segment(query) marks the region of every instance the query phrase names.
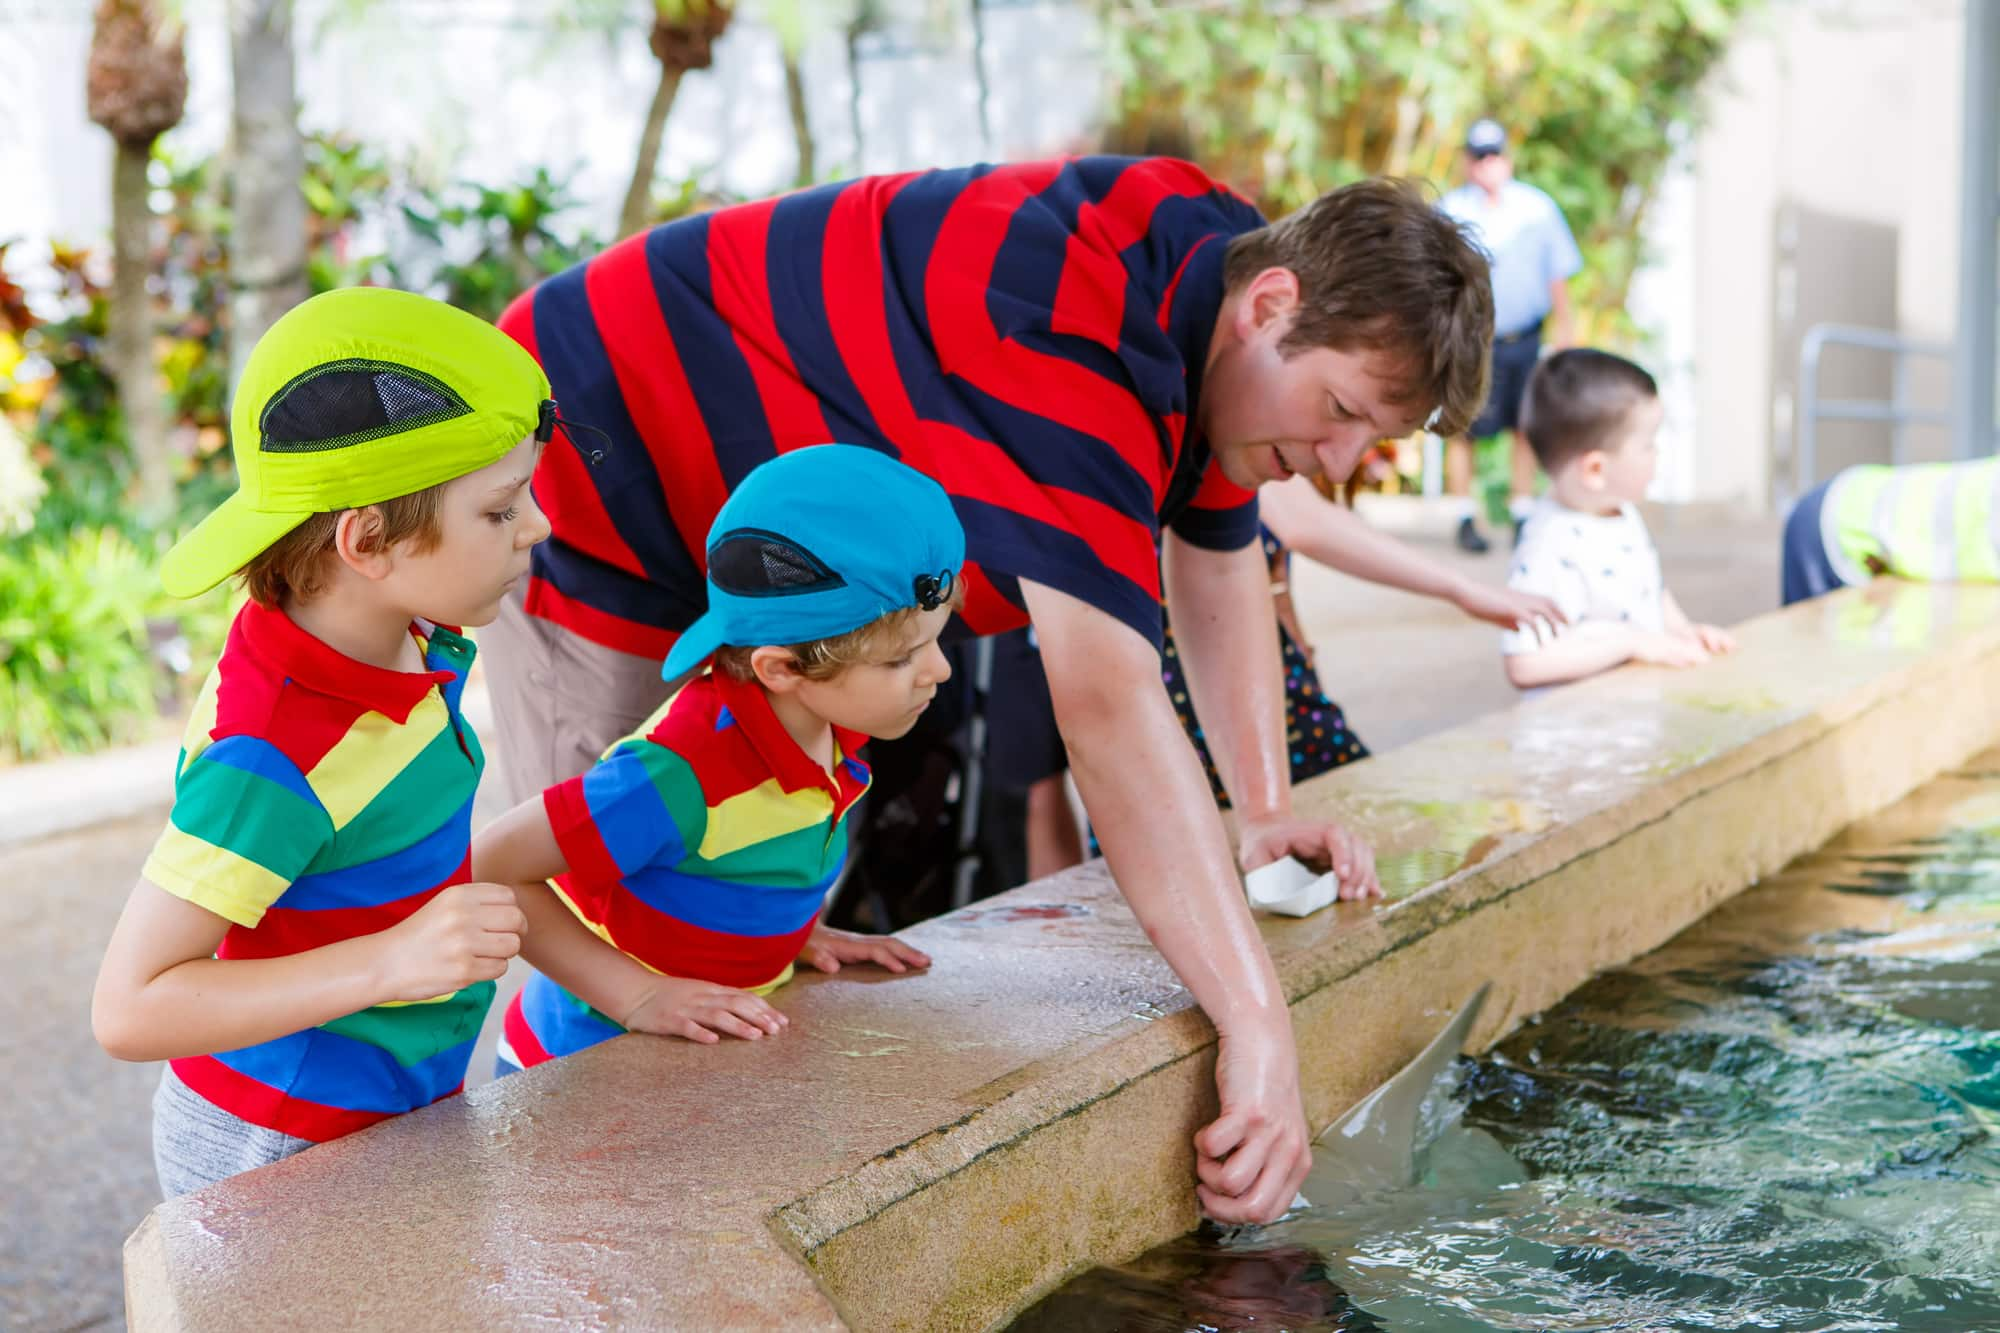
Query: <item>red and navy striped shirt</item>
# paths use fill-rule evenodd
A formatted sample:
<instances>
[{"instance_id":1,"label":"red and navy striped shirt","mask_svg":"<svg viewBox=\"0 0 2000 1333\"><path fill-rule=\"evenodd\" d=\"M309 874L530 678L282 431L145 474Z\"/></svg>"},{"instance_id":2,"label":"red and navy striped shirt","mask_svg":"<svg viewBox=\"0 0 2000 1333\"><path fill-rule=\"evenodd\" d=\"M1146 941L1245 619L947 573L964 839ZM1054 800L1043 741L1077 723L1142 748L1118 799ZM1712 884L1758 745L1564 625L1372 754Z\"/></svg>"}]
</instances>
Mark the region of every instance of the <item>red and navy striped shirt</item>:
<instances>
[{"instance_id":1,"label":"red and navy striped shirt","mask_svg":"<svg viewBox=\"0 0 2000 1333\"><path fill-rule=\"evenodd\" d=\"M1210 468L1207 446L1188 432L1223 291L1223 256L1230 238L1265 225L1256 210L1189 164L1168 159L1083 158L858 179L660 225L542 283L514 303L500 324L541 361L565 416L607 431L613 444L595 468L570 449L545 451L533 488L554 532L535 552L527 609L612 648L660 658L705 607L705 537L722 500L754 467L783 450L833 441L878 447L941 482L968 536L966 626L980 634L1024 625L1020 579L1075 595L1159 642L1158 539L1163 524L1196 545L1234 550L1256 539L1255 499Z\"/></svg>"}]
</instances>

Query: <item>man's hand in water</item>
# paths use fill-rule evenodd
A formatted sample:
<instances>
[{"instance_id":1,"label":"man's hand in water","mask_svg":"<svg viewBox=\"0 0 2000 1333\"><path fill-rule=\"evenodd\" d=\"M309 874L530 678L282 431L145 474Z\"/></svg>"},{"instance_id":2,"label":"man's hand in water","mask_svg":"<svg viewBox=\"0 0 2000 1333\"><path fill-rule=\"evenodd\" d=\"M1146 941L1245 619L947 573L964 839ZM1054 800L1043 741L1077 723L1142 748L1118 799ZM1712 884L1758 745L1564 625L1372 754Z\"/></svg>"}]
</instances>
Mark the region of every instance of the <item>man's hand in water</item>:
<instances>
[{"instance_id":1,"label":"man's hand in water","mask_svg":"<svg viewBox=\"0 0 2000 1333\"><path fill-rule=\"evenodd\" d=\"M1383 892L1376 871L1373 852L1366 840L1329 821L1290 817L1240 822L1238 856L1242 869L1248 871L1290 855L1303 862L1330 868L1339 880L1339 897L1344 900L1381 897Z\"/></svg>"},{"instance_id":2,"label":"man's hand in water","mask_svg":"<svg viewBox=\"0 0 2000 1333\"><path fill-rule=\"evenodd\" d=\"M1303 1115L1288 1013L1240 1032L1222 1032L1216 1074L1222 1115L1196 1134L1198 1197L1204 1212L1224 1223L1267 1223L1284 1214L1299 1191L1311 1165L1310 1141Z\"/></svg>"}]
</instances>

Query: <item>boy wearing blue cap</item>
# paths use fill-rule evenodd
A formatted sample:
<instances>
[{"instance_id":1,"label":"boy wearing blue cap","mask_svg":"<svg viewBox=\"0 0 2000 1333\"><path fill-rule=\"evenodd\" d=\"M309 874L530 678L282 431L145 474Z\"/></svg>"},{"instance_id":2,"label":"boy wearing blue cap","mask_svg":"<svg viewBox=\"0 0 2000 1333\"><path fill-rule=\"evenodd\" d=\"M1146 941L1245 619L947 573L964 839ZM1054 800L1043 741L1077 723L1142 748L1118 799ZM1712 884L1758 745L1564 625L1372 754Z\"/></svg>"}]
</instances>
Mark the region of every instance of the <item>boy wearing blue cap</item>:
<instances>
[{"instance_id":1,"label":"boy wearing blue cap","mask_svg":"<svg viewBox=\"0 0 2000 1333\"><path fill-rule=\"evenodd\" d=\"M632 1029L715 1043L722 1034L756 1040L787 1022L762 996L790 978L796 960L832 973L846 963L874 962L896 973L930 961L903 941L837 932L818 923L821 904L846 860L846 815L870 781L857 749L871 737L894 738L910 730L951 671L937 641L958 602L965 539L941 486L882 453L849 445L823 445L790 452L755 469L721 509L706 539L708 611L682 635L663 667L667 679L713 664L583 775L558 784L499 819L474 842L474 873L512 885L538 943L535 974L507 1011L499 1064L502 1072L573 1052Z\"/></svg>"}]
</instances>

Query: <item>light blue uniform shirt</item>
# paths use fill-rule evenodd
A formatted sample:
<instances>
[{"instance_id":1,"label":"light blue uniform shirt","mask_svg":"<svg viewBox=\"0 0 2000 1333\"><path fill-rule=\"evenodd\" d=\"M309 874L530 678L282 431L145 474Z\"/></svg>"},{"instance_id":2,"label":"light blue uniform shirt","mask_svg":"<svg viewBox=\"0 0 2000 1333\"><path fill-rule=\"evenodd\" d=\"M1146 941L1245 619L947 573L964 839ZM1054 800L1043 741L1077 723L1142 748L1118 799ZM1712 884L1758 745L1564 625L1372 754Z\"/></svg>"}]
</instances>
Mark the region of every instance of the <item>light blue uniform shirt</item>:
<instances>
[{"instance_id":1,"label":"light blue uniform shirt","mask_svg":"<svg viewBox=\"0 0 2000 1333\"><path fill-rule=\"evenodd\" d=\"M1490 201L1484 191L1468 183L1449 192L1439 201L1442 212L1465 226L1489 258L1495 308L1495 336L1506 336L1522 332L1545 318L1551 309L1550 289L1552 282L1573 276L1583 264L1569 226L1554 201L1542 190L1518 181L1509 181L1497 201Z\"/></svg>"}]
</instances>

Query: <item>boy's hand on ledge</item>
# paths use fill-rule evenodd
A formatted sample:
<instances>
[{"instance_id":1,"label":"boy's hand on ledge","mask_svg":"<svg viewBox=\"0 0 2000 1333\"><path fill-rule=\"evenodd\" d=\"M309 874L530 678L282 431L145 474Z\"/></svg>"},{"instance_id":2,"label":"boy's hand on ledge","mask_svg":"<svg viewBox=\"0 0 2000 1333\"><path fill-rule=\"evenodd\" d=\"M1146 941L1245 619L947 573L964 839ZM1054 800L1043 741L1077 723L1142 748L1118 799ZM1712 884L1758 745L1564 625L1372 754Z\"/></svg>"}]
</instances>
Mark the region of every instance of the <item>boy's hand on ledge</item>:
<instances>
[{"instance_id":1,"label":"boy's hand on ledge","mask_svg":"<svg viewBox=\"0 0 2000 1333\"><path fill-rule=\"evenodd\" d=\"M629 1031L680 1037L702 1044L715 1044L725 1035L753 1041L782 1030L790 1020L761 997L744 990L691 979L662 976L633 1010L619 1021Z\"/></svg>"},{"instance_id":2,"label":"boy's hand on ledge","mask_svg":"<svg viewBox=\"0 0 2000 1333\"><path fill-rule=\"evenodd\" d=\"M835 973L845 964L873 963L893 973L903 973L909 970L927 968L932 962L927 955L895 937L866 935L838 930L819 924L812 931L800 956L800 961L822 972Z\"/></svg>"},{"instance_id":3,"label":"boy's hand on ledge","mask_svg":"<svg viewBox=\"0 0 2000 1333\"><path fill-rule=\"evenodd\" d=\"M1283 817L1239 822L1239 863L1246 872L1290 854L1305 863L1328 866L1339 880L1339 899L1346 900L1382 897L1382 889L1377 876L1372 848L1366 840L1330 821Z\"/></svg>"},{"instance_id":4,"label":"boy's hand on ledge","mask_svg":"<svg viewBox=\"0 0 2000 1333\"><path fill-rule=\"evenodd\" d=\"M1695 624L1692 628L1693 633L1698 641L1707 652L1717 655L1733 652L1736 647L1736 641L1729 632L1718 626L1706 624Z\"/></svg>"},{"instance_id":5,"label":"boy's hand on ledge","mask_svg":"<svg viewBox=\"0 0 2000 1333\"><path fill-rule=\"evenodd\" d=\"M1632 661L1656 665L1680 668L1696 666L1708 660L1711 652L1698 638L1680 636L1663 632L1642 632L1635 637L1632 653Z\"/></svg>"},{"instance_id":6,"label":"boy's hand on ledge","mask_svg":"<svg viewBox=\"0 0 2000 1333\"><path fill-rule=\"evenodd\" d=\"M420 1002L452 994L475 982L498 979L518 952L528 925L510 886L494 883L471 882L450 886L438 892L420 910L378 935L380 986L385 1001Z\"/></svg>"}]
</instances>

